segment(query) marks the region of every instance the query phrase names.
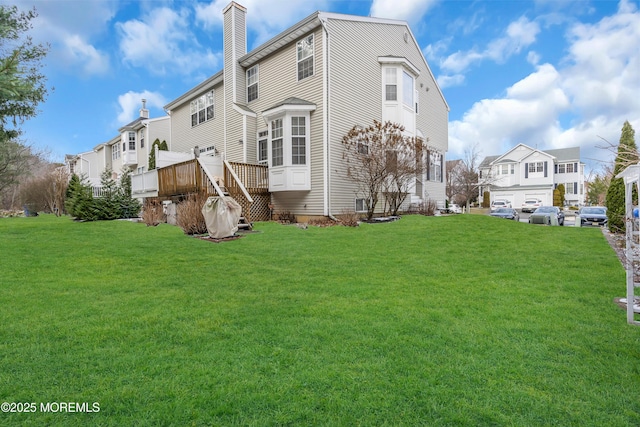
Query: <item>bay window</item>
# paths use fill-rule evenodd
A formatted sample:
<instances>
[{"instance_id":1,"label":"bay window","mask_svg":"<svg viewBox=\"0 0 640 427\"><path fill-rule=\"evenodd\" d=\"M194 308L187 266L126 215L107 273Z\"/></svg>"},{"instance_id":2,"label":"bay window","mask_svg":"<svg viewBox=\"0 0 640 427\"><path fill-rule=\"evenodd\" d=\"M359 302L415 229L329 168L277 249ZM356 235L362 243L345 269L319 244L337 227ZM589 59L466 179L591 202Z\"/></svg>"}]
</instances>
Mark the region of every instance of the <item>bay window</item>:
<instances>
[{"instance_id":1,"label":"bay window","mask_svg":"<svg viewBox=\"0 0 640 427\"><path fill-rule=\"evenodd\" d=\"M292 152L292 165L302 165L306 164L306 132L305 117L291 117Z\"/></svg>"},{"instance_id":2,"label":"bay window","mask_svg":"<svg viewBox=\"0 0 640 427\"><path fill-rule=\"evenodd\" d=\"M128 132L128 144L129 148L127 148L131 151L135 151L136 149L136 133L132 131Z\"/></svg>"},{"instance_id":3,"label":"bay window","mask_svg":"<svg viewBox=\"0 0 640 427\"><path fill-rule=\"evenodd\" d=\"M377 57L381 67L382 99L382 122L389 121L400 124L405 127L405 133L410 136L416 136L416 119L419 109L419 96L416 85L416 80L420 74L420 70L413 65L409 60L403 57Z\"/></svg>"},{"instance_id":4,"label":"bay window","mask_svg":"<svg viewBox=\"0 0 640 427\"><path fill-rule=\"evenodd\" d=\"M274 167L283 165L284 156L283 155L283 119L276 119L271 122L272 156L271 166Z\"/></svg>"},{"instance_id":5,"label":"bay window","mask_svg":"<svg viewBox=\"0 0 640 427\"><path fill-rule=\"evenodd\" d=\"M397 101L397 68L385 68L385 101Z\"/></svg>"},{"instance_id":6,"label":"bay window","mask_svg":"<svg viewBox=\"0 0 640 427\"><path fill-rule=\"evenodd\" d=\"M269 170L269 191L307 191L311 189L310 162L310 125L311 111L315 110L315 105L301 100L296 100L290 104L284 104L262 113L269 124L267 153L271 156L268 160Z\"/></svg>"},{"instance_id":7,"label":"bay window","mask_svg":"<svg viewBox=\"0 0 640 427\"><path fill-rule=\"evenodd\" d=\"M409 108L413 109L414 106L413 101L414 90L413 85L414 79L410 74L403 70L403 104Z\"/></svg>"},{"instance_id":8,"label":"bay window","mask_svg":"<svg viewBox=\"0 0 640 427\"><path fill-rule=\"evenodd\" d=\"M269 131L263 131L258 133L258 139L257 156L258 164L266 164L268 161L268 139Z\"/></svg>"}]
</instances>

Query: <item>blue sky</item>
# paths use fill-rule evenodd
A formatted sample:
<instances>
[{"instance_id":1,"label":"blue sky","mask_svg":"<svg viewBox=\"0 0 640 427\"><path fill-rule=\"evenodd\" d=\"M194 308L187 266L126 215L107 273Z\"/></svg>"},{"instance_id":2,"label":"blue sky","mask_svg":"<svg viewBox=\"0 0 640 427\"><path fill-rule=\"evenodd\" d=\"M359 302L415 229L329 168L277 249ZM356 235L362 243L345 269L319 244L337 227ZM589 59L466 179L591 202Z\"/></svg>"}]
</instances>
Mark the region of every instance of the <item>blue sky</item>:
<instances>
[{"instance_id":1,"label":"blue sky","mask_svg":"<svg viewBox=\"0 0 640 427\"><path fill-rule=\"evenodd\" d=\"M599 171L603 161L610 161L614 154L599 147L618 142L623 122L628 119L640 136L640 0L544 0L528 1L402 0L238 0L247 10L248 51L264 42L317 10L407 20L450 106L448 159L462 158L473 146L482 156L500 154L521 142L540 149L580 146L582 157L592 170ZM39 15L31 32L34 40L52 45L44 69L49 85L55 88L41 108L40 115L24 124L26 142L50 150L54 160L89 150L117 135L118 128L137 118L141 98L145 98L152 118L164 115L163 106L221 69L222 10L230 1L153 0L131 1L107 0L18 0L11 2L0 0L4 4L16 4L21 9L35 7Z\"/></svg>"}]
</instances>

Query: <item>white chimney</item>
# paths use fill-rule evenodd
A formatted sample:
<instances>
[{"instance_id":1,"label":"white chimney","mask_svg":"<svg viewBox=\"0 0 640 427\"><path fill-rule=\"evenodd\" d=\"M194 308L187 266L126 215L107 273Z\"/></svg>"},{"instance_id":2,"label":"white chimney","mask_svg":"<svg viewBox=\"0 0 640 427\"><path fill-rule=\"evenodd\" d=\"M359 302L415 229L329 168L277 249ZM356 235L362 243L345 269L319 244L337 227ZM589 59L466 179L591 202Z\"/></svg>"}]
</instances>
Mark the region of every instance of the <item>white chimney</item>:
<instances>
[{"instance_id":1,"label":"white chimney","mask_svg":"<svg viewBox=\"0 0 640 427\"><path fill-rule=\"evenodd\" d=\"M142 99L142 107L139 111L140 117L143 118L149 118L149 111L150 110L146 109L146 99Z\"/></svg>"},{"instance_id":2,"label":"white chimney","mask_svg":"<svg viewBox=\"0 0 640 427\"><path fill-rule=\"evenodd\" d=\"M232 102L244 101L243 93L244 95L244 80L240 74L242 71L238 63L238 59L247 53L246 43L246 8L233 1L223 10L224 22L223 38L225 47L224 54L224 75L225 87L232 88Z\"/></svg>"}]
</instances>

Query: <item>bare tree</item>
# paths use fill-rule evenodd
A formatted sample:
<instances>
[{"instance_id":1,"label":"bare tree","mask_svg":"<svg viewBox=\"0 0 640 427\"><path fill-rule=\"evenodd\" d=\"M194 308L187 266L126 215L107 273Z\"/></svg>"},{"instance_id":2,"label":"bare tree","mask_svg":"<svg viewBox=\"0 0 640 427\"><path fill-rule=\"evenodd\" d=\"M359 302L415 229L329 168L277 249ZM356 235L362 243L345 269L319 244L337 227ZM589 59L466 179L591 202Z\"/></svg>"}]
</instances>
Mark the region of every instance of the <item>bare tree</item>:
<instances>
[{"instance_id":1,"label":"bare tree","mask_svg":"<svg viewBox=\"0 0 640 427\"><path fill-rule=\"evenodd\" d=\"M423 153L422 142L414 138L403 135L404 127L388 121L384 123L374 120L372 125L366 127L354 126L343 138L344 151L343 156L347 164L347 177L357 184L357 192L365 201L368 219L372 218L382 194L385 201L384 212L395 215L407 196L409 188L418 174L421 170L423 162L415 160Z\"/></svg>"},{"instance_id":2,"label":"bare tree","mask_svg":"<svg viewBox=\"0 0 640 427\"><path fill-rule=\"evenodd\" d=\"M491 172L482 174L479 169L480 164L479 159L479 153L477 150L477 144L473 147L466 149L464 157L458 165L452 171L451 182L460 198L463 200L466 207L466 212L469 212L471 202L476 199L480 188L489 186L497 180Z\"/></svg>"},{"instance_id":3,"label":"bare tree","mask_svg":"<svg viewBox=\"0 0 640 427\"><path fill-rule=\"evenodd\" d=\"M64 201L69 179L69 175L64 166L53 164L44 164L39 173L34 175L29 179L21 183L19 187L20 199L22 205L35 212L42 211L50 213L54 213L59 216L64 212Z\"/></svg>"},{"instance_id":4,"label":"bare tree","mask_svg":"<svg viewBox=\"0 0 640 427\"><path fill-rule=\"evenodd\" d=\"M446 192L447 200L457 203L462 204L460 200L459 201L460 196L458 195L459 191L459 187L458 182L454 179L456 176L456 170L459 166L463 160L458 159L456 160L450 160L446 161L446 175L445 173Z\"/></svg>"}]
</instances>

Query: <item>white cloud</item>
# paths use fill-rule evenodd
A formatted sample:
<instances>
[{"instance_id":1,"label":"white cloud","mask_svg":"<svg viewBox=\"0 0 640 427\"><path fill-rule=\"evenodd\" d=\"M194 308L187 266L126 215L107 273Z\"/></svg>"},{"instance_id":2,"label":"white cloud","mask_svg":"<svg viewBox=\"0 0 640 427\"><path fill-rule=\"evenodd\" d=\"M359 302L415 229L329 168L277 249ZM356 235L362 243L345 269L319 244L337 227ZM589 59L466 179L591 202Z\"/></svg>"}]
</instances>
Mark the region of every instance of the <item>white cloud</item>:
<instances>
[{"instance_id":1,"label":"white cloud","mask_svg":"<svg viewBox=\"0 0 640 427\"><path fill-rule=\"evenodd\" d=\"M569 108L569 101L560 86L560 77L556 69L548 64L544 64L536 71L514 85L507 89L506 97L501 99L486 99L475 103L471 109L464 114L462 120L450 122L450 150L454 157L461 156L465 148L478 144L484 155L499 154L519 142L542 146L551 142L559 132L557 117Z\"/></svg>"},{"instance_id":2,"label":"white cloud","mask_svg":"<svg viewBox=\"0 0 640 427\"><path fill-rule=\"evenodd\" d=\"M73 35L68 35L63 41L64 50L61 50L61 54L68 59L70 63L79 65L84 75L95 75L106 74L109 70L109 59L108 55L99 51L93 46L87 43L78 34Z\"/></svg>"},{"instance_id":3,"label":"white cloud","mask_svg":"<svg viewBox=\"0 0 640 427\"><path fill-rule=\"evenodd\" d=\"M629 120L635 129L640 129L640 73L640 51L636 42L640 39L640 12L626 1L622 0L617 13L592 24L577 23L570 27L567 33L568 46L566 55L557 66L542 64L532 73L507 89L504 97L478 101L459 120L450 122L450 158L462 157L465 149L478 143L483 155L500 154L519 143L546 149L580 146L582 159L592 168L598 168L598 161L611 161L611 153L596 147L604 145L602 138L617 145L624 120ZM530 52L529 59L533 64L540 58Z\"/></svg>"},{"instance_id":4,"label":"white cloud","mask_svg":"<svg viewBox=\"0 0 640 427\"><path fill-rule=\"evenodd\" d=\"M39 16L33 21L33 29L29 32L37 43L47 43L51 45L51 50L48 56L48 63L54 66L87 76L105 74L109 72L109 55L95 46L96 41L107 33L109 20L115 15L117 4L111 1L96 0L91 2L48 2L18 1L18 6L24 10L36 7Z\"/></svg>"},{"instance_id":5,"label":"white cloud","mask_svg":"<svg viewBox=\"0 0 640 427\"><path fill-rule=\"evenodd\" d=\"M441 69L448 72L460 73L465 71L473 64L488 59L501 63L511 56L520 52L521 50L534 43L537 35L540 31L539 24L523 16L516 21L509 24L505 32L505 35L490 42L485 49L480 51L473 49L465 52L459 51L452 54L443 60L440 64Z\"/></svg>"},{"instance_id":6,"label":"white cloud","mask_svg":"<svg viewBox=\"0 0 640 427\"><path fill-rule=\"evenodd\" d=\"M146 98L146 105L147 109L156 108L162 109L167 102L165 98L160 94L156 92L151 92L146 90L142 92L136 92L130 91L124 94L118 96L118 108L117 123L116 127L120 127L134 120L139 117L139 111L142 105L141 100Z\"/></svg>"},{"instance_id":7,"label":"white cloud","mask_svg":"<svg viewBox=\"0 0 640 427\"><path fill-rule=\"evenodd\" d=\"M403 20L413 24L418 23L427 12L431 8L439 1L437 0L401 1L392 0L373 0L370 10L370 15L374 17Z\"/></svg>"},{"instance_id":8,"label":"white cloud","mask_svg":"<svg viewBox=\"0 0 640 427\"><path fill-rule=\"evenodd\" d=\"M528 62L534 66L539 64L541 58L539 54L537 52L533 51L529 51L527 55L527 62Z\"/></svg>"},{"instance_id":9,"label":"white cloud","mask_svg":"<svg viewBox=\"0 0 640 427\"><path fill-rule=\"evenodd\" d=\"M151 10L143 16L141 20L133 19L116 25L120 38L120 49L123 62L138 67L144 67L154 74L163 75L169 73L188 75L201 68L210 69L219 68L219 56L206 49L200 48L190 28L189 11L186 9L174 10L164 7Z\"/></svg>"},{"instance_id":10,"label":"white cloud","mask_svg":"<svg viewBox=\"0 0 640 427\"><path fill-rule=\"evenodd\" d=\"M455 74L453 75L439 75L437 78L437 82L440 88L443 89L449 87L455 86L459 86L463 84L465 80L465 76L461 74Z\"/></svg>"}]
</instances>

